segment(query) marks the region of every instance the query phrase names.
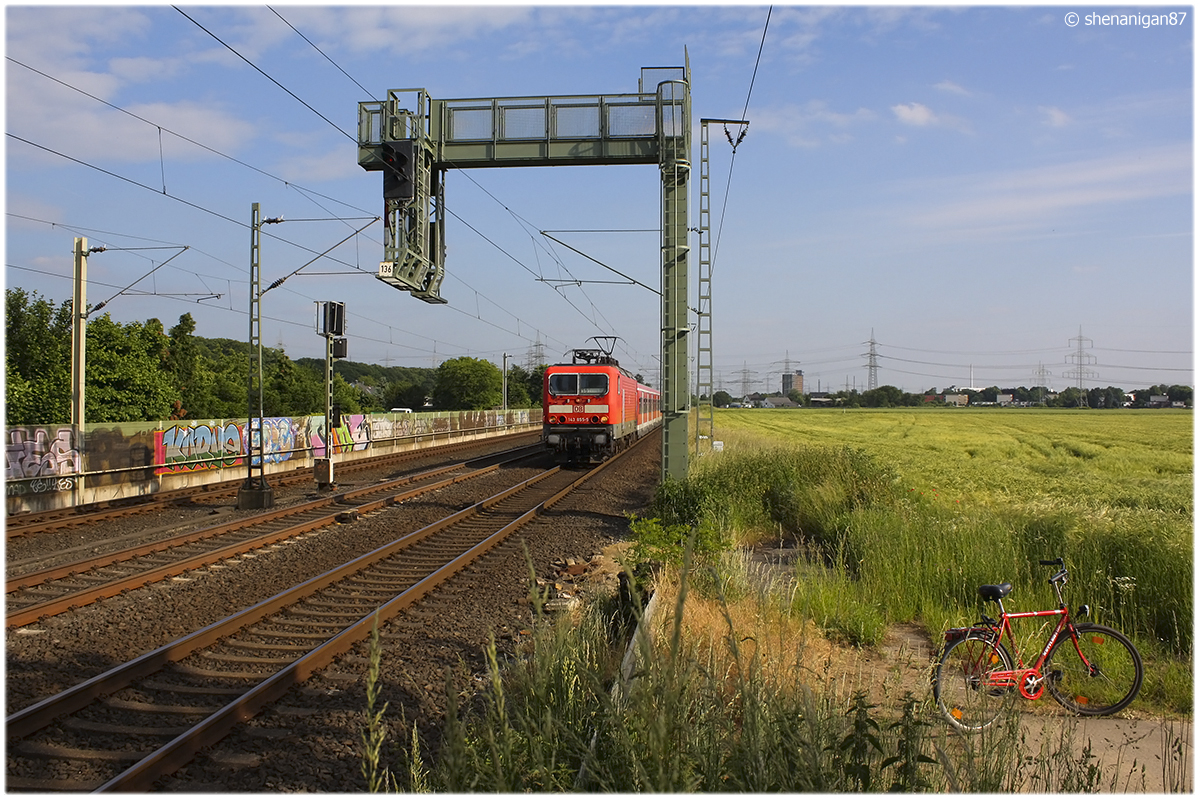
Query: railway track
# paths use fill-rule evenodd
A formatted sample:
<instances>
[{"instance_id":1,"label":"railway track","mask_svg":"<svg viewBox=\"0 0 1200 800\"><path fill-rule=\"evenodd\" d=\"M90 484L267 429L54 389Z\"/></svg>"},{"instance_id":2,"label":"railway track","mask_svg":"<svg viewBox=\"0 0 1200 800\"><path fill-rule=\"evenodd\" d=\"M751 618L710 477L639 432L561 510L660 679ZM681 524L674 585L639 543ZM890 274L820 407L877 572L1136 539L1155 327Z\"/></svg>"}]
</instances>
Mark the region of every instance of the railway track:
<instances>
[{"instance_id":1,"label":"railway track","mask_svg":"<svg viewBox=\"0 0 1200 800\"><path fill-rule=\"evenodd\" d=\"M8 716L8 790L142 791L187 763L202 749L210 746L370 634L371 628L405 611L444 582L484 556L531 519L603 469L619 462L619 456L586 473L568 472L555 467L247 609Z\"/></svg>"},{"instance_id":2,"label":"railway track","mask_svg":"<svg viewBox=\"0 0 1200 800\"><path fill-rule=\"evenodd\" d=\"M330 525L336 524L453 484L488 474L507 464L541 453L536 444L498 455L450 465L323 498L136 545L127 548L13 576L6 581L6 628L20 627L130 590L245 554ZM486 466L468 466L492 462Z\"/></svg>"},{"instance_id":3,"label":"railway track","mask_svg":"<svg viewBox=\"0 0 1200 800\"><path fill-rule=\"evenodd\" d=\"M7 517L5 523L5 540L81 527L173 506L204 503L234 496L245 482L243 478L218 483L167 491L136 498L125 498L98 504L34 514L24 514ZM342 476L385 467L402 465L416 460L448 456L480 446L480 441L476 440L350 461L339 464L338 473ZM274 486L295 486L313 483L313 475L310 470L302 469L289 473L276 473L269 478ZM537 433L521 432L488 440L494 442L532 437Z\"/></svg>"}]
</instances>

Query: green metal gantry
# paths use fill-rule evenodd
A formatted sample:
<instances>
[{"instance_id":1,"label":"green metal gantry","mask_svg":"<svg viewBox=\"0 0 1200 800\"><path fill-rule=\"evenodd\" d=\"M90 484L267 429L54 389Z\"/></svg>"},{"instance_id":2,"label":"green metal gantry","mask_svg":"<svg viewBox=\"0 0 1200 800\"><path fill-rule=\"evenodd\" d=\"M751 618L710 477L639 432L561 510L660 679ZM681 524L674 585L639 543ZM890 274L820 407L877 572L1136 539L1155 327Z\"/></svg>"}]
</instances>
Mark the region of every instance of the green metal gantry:
<instances>
[{"instance_id":1,"label":"green metal gantry","mask_svg":"<svg viewBox=\"0 0 1200 800\"><path fill-rule=\"evenodd\" d=\"M375 277L428 303L445 303L439 291L444 274L444 174L448 169L609 164L658 164L661 176L662 351L662 476L685 478L688 464L688 416L690 397L688 371L688 196L691 138L690 76L685 52L685 66L642 68L638 93L444 100L431 99L424 89L391 90L386 100L359 103L358 163L365 169L384 172L385 226L384 259Z\"/></svg>"}]
</instances>

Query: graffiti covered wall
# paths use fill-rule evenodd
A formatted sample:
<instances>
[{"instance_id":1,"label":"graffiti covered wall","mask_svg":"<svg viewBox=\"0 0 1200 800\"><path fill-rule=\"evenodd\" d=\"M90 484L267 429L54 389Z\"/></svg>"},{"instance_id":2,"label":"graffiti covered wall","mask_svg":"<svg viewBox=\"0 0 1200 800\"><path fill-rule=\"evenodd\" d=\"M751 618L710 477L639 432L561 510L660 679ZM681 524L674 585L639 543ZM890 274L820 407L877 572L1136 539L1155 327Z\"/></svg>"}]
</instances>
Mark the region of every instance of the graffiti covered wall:
<instances>
[{"instance_id":1,"label":"graffiti covered wall","mask_svg":"<svg viewBox=\"0 0 1200 800\"><path fill-rule=\"evenodd\" d=\"M7 429L5 482L9 514L92 502L117 496L141 495L180 485L177 476L198 476L206 481L234 479L227 471L245 465L247 450L257 454L259 432L256 424L247 448L247 420L178 421L85 425L81 431L70 425L13 427ZM309 466L311 459L378 449L431 444L440 437L498 432L541 423L540 409L523 409L504 412L434 412L414 414L348 414L328 436L325 416L265 418L262 424L263 458L267 465L286 468ZM96 491L109 486L109 492Z\"/></svg>"},{"instance_id":2,"label":"graffiti covered wall","mask_svg":"<svg viewBox=\"0 0 1200 800\"><path fill-rule=\"evenodd\" d=\"M188 472L207 469L216 469L241 464L243 459L243 427L237 423L229 422L213 424L198 424L181 422L155 434L155 462L157 474Z\"/></svg>"},{"instance_id":3,"label":"graffiti covered wall","mask_svg":"<svg viewBox=\"0 0 1200 800\"><path fill-rule=\"evenodd\" d=\"M9 496L32 493L68 491L74 487L76 475L83 472L83 461L81 451L76 442L76 433L73 426L36 427L9 429L6 445L6 491Z\"/></svg>"}]
</instances>

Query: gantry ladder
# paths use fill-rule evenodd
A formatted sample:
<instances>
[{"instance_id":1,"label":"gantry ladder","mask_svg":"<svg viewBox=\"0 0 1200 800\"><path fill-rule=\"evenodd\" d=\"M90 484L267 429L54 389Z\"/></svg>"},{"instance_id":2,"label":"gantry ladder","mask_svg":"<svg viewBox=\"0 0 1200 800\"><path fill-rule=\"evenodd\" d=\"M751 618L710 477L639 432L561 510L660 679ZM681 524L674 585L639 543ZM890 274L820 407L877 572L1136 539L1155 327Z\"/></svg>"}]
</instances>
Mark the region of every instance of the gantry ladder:
<instances>
[{"instance_id":1,"label":"gantry ladder","mask_svg":"<svg viewBox=\"0 0 1200 800\"><path fill-rule=\"evenodd\" d=\"M696 355L697 385L697 418L695 434L695 451L698 457L712 450L714 432L713 409L713 379L711 261L711 222L708 119L701 119L700 135L698 258L697 348Z\"/></svg>"}]
</instances>

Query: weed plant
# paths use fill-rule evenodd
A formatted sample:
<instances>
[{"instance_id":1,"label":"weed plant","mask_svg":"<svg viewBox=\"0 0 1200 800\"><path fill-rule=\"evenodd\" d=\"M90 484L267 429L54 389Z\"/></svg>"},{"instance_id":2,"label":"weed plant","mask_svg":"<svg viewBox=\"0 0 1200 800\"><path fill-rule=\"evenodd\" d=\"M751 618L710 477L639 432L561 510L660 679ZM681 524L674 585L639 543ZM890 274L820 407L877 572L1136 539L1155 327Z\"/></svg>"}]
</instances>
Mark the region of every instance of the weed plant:
<instances>
[{"instance_id":1,"label":"weed plant","mask_svg":"<svg viewBox=\"0 0 1200 800\"><path fill-rule=\"evenodd\" d=\"M771 634L768 624L743 629L736 606L724 601L688 600L687 587L667 584L657 590L666 597L655 620L644 620L636 665L627 684L618 671L622 642L605 639L614 627L596 605L556 622L539 617L529 652L505 665L489 647L489 679L471 713L458 712L455 693L448 689L451 707L437 764L426 765L416 733L399 768L370 785L383 790L455 792L650 792L1081 791L1114 790L1122 776L1105 774L1089 750L1079 753L1068 734L1047 738L1034 758L1014 721L980 736L965 737L929 723L929 701L906 693L895 712L858 690L845 695L831 689L839 680L812 670L804 636ZM705 615L722 621L721 627L687 623Z\"/></svg>"},{"instance_id":2,"label":"weed plant","mask_svg":"<svg viewBox=\"0 0 1200 800\"><path fill-rule=\"evenodd\" d=\"M1143 699L1180 712L1191 712L1190 666L1193 622L1190 441L1170 439L1182 418L1141 415L1110 417L1029 411L1018 414L958 414L954 411L921 413L908 411L840 413L754 411L723 415L722 423L736 422L723 452L699 461L684 482L663 484L645 527L674 528L677 541L686 528L722 530L741 545L791 539L804 556L797 562L794 610L852 644L877 644L891 622L922 621L935 639L945 627L969 624L985 609L976 592L978 585L1008 581L1015 587L1007 605L1014 610L1053 607L1055 599L1039 560L1064 556L1072 576L1063 594L1074 609L1087 602L1092 619L1130 633L1150 663ZM1023 622L1017 631L1034 639L1049 632ZM861 450L826 443L835 437L863 444Z\"/></svg>"}]
</instances>

